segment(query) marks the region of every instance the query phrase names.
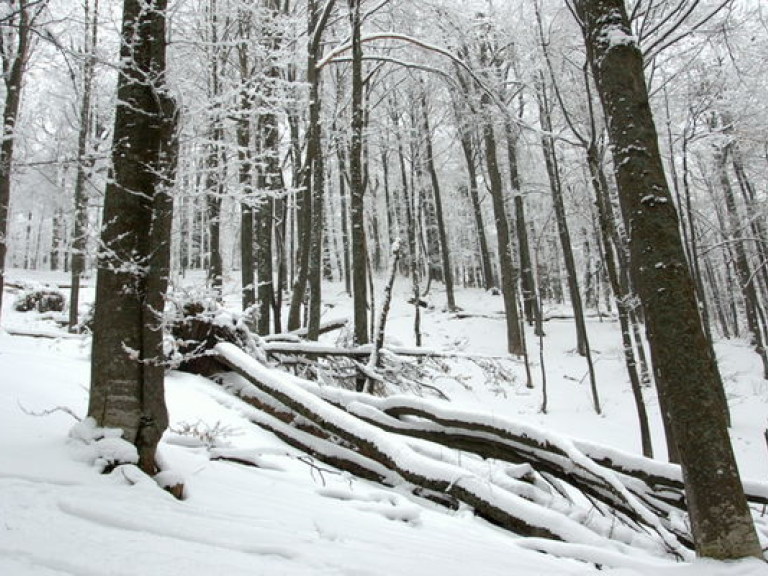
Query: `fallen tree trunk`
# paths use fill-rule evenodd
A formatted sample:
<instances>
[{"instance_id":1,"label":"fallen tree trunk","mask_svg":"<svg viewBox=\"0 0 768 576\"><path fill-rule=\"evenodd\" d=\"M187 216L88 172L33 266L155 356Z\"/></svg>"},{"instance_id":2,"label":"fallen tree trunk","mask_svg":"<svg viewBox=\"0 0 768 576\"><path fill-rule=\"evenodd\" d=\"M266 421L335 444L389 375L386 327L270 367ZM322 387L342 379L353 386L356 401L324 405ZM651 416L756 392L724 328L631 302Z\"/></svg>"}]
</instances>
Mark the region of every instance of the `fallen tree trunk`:
<instances>
[{"instance_id":1,"label":"fallen tree trunk","mask_svg":"<svg viewBox=\"0 0 768 576\"><path fill-rule=\"evenodd\" d=\"M627 545L640 539L658 552L665 551L681 557L690 557L691 552L660 524L653 514L631 495L609 471L605 471L596 464L584 461L580 465L593 475L592 481L602 489L592 489L593 495L585 493L587 509L592 508L597 497L606 498L604 493L611 494L612 501L624 499L626 520L619 515L603 518L597 515L589 519L588 528L549 506L560 507L584 520L575 510L572 489L560 487L552 480L547 481L556 490L546 491L511 477L506 468L494 468L493 478L480 476L465 465L445 461L445 452L434 443L405 437L389 433L351 413L329 403L306 389L311 383L301 387L294 385L298 379L266 368L232 345L220 344L215 348L221 359L249 382L252 386L281 404L289 411L306 420L360 455L396 473L406 481L434 493L441 493L473 507L479 516L521 535L542 537L600 547L610 546L617 550L630 551ZM563 461L574 457L575 449L569 449L560 456ZM625 530L614 530L617 519L624 524ZM247 397L249 392L244 388L238 391L238 396ZM358 403L357 411L374 410ZM545 471L536 478L545 479L552 471ZM398 421L393 415L380 412L387 418ZM597 509L605 514L609 507L602 506ZM561 462L559 467L568 466L568 462Z\"/></svg>"},{"instance_id":2,"label":"fallen tree trunk","mask_svg":"<svg viewBox=\"0 0 768 576\"><path fill-rule=\"evenodd\" d=\"M288 355L301 355L311 357L347 357L353 359L368 359L373 351L373 347L369 345L351 348L343 348L310 342L292 340L288 341L275 341L273 336L265 339L263 349L269 355L283 354ZM428 348L417 348L390 346L381 349L396 356L430 358L478 360L516 361L513 357L508 356L439 351Z\"/></svg>"},{"instance_id":3,"label":"fallen tree trunk","mask_svg":"<svg viewBox=\"0 0 768 576\"><path fill-rule=\"evenodd\" d=\"M2 329L9 335L12 336L59 340L60 339L82 339L81 335L67 333L56 330L43 330L6 327Z\"/></svg>"},{"instance_id":4,"label":"fallen tree trunk","mask_svg":"<svg viewBox=\"0 0 768 576\"><path fill-rule=\"evenodd\" d=\"M342 329L348 324L349 320L345 318L340 318L326 321L321 323L319 326L318 333L320 335ZM306 337L308 332L308 328L301 328L288 333L288 334L298 336L302 338ZM274 335L275 337L280 335Z\"/></svg>"},{"instance_id":5,"label":"fallen tree trunk","mask_svg":"<svg viewBox=\"0 0 768 576\"><path fill-rule=\"evenodd\" d=\"M557 448L557 436L552 435L552 440L537 438L532 434L525 435L525 427L494 416L492 427L482 423L483 416L475 413L450 409L441 410L438 403L431 403L406 397L392 397L383 399L315 385L304 382L311 391L336 405L362 415L356 404L366 404L393 418L388 423L395 428L400 428L399 433L409 434L408 427L415 434L422 430L429 432L452 430L458 434L472 434L463 448L468 450L470 443L480 444L477 453L489 458L505 459L511 456L506 450L513 449L523 461L532 462L538 459L550 460L564 455L563 451ZM574 447L589 460L619 475L631 492L641 499L652 498L656 500L659 508L671 507L686 511L682 472L679 465L662 462L589 442L572 440ZM758 505L768 505L768 483L756 481L744 480L744 489L750 503ZM422 423L414 422L413 417L422 419ZM509 448L504 443L508 441L513 443ZM452 417L447 416L445 412L450 412ZM405 423L401 418L409 418ZM592 481L587 476L584 481ZM432 423L431 427L423 422Z\"/></svg>"},{"instance_id":6,"label":"fallen tree trunk","mask_svg":"<svg viewBox=\"0 0 768 576\"><path fill-rule=\"evenodd\" d=\"M685 510L681 484L678 488L673 478L646 473L644 482L637 472L633 476L628 467L605 468L570 441L551 435L543 435L542 431L495 418L490 425L482 415L453 410L424 400L407 397L375 398L336 389L321 388L308 383L312 392L358 417L387 431L423 439L457 450L473 453L485 459L493 459L516 464L527 463L541 473L565 482L579 490L587 497L603 503L632 521L649 527L669 541L667 530L674 531L678 539L691 546L690 535L675 528L669 516L672 509ZM605 460L609 453L615 461L621 460L618 452L603 449ZM646 481L654 477L658 485L649 485ZM657 516L661 516L665 522L660 522Z\"/></svg>"}]
</instances>

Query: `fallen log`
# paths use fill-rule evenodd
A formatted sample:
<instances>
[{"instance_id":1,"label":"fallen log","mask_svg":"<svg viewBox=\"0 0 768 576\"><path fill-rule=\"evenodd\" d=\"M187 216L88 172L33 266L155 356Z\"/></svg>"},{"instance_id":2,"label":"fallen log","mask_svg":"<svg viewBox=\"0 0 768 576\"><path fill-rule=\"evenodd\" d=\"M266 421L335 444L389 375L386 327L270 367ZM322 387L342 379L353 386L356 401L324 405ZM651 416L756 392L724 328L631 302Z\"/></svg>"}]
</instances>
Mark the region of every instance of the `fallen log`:
<instances>
[{"instance_id":1,"label":"fallen log","mask_svg":"<svg viewBox=\"0 0 768 576\"><path fill-rule=\"evenodd\" d=\"M266 339L263 348L266 353L270 355L280 354L289 355L300 355L312 357L346 357L354 359L368 359L373 351L373 347L369 345L351 348L345 348L321 344L314 342L292 341L276 341L271 337ZM518 362L515 358L509 355L469 354L471 353L438 351L430 348L388 346L381 349L385 353L389 353L397 356L427 358L479 360Z\"/></svg>"},{"instance_id":2,"label":"fallen log","mask_svg":"<svg viewBox=\"0 0 768 576\"><path fill-rule=\"evenodd\" d=\"M504 313L501 311L493 313L475 313L464 311L459 311L452 314L451 317L457 319L472 319L477 318L486 319L503 320L505 317Z\"/></svg>"},{"instance_id":3,"label":"fallen log","mask_svg":"<svg viewBox=\"0 0 768 576\"><path fill-rule=\"evenodd\" d=\"M30 329L6 327L2 329L9 335L14 336L47 339L82 339L82 335L63 332L56 330L48 330Z\"/></svg>"},{"instance_id":4,"label":"fallen log","mask_svg":"<svg viewBox=\"0 0 768 576\"><path fill-rule=\"evenodd\" d=\"M638 495L651 494L656 498L669 503L681 510L685 510L684 485L680 466L647 458L641 455L628 453L617 449L581 440L572 440L575 447L592 461L618 474L623 478L630 479L636 482L633 488ZM330 402L345 409L356 402L372 406L395 417L421 416L434 422L438 419L436 414L428 414L427 407L435 405L420 399L393 396L385 399L338 389L317 386L311 382L301 381L301 385ZM768 482L745 479L743 483L746 495L750 503L757 505L768 505ZM521 446L528 446L544 452L550 451L551 447L545 442L536 441L530 436L522 437L514 436L510 439L519 442ZM469 421L476 420L483 417L473 412L452 410L467 420L455 419L452 424L460 429L467 426ZM514 422L495 417L493 422L498 426L515 426ZM494 430L486 428L485 433L498 440ZM407 406L418 406L419 414ZM526 453L524 458L535 457L534 453ZM637 490L642 484L643 490Z\"/></svg>"},{"instance_id":5,"label":"fallen log","mask_svg":"<svg viewBox=\"0 0 768 576\"><path fill-rule=\"evenodd\" d=\"M290 376L266 368L232 345L220 344L215 348L222 360L248 381L256 389L276 400L290 410L341 441L361 455L395 472L408 482L432 492L443 493L473 507L479 516L522 535L542 537L600 547L610 546L620 550L629 550L628 543L640 538L649 541L645 544L683 557L690 557L691 553L658 523L652 528L661 537L651 537L645 528L636 528L622 535L626 543L609 539L605 534L613 533L615 520L592 518L590 523L601 528L595 531L544 505L526 499L530 494L530 485L510 478L504 487L455 464L438 461L415 449L413 443L425 440L410 440L387 432L323 400L305 389L293 385ZM643 511L639 502L634 514L653 526L649 511ZM620 493L622 488L613 486Z\"/></svg>"},{"instance_id":6,"label":"fallen log","mask_svg":"<svg viewBox=\"0 0 768 576\"><path fill-rule=\"evenodd\" d=\"M516 464L530 464L541 473L565 482L579 490L588 498L601 502L624 515L625 519L648 526L669 542L674 542L667 532L673 528L671 521L659 522L657 512L668 516L671 508L684 509L684 501L673 496L663 499L654 491L634 478L630 479L628 486L609 469L604 469L567 440L551 435L542 437L541 431L494 418L493 425L487 424L481 415L447 409L441 410L438 404L408 397L394 397L383 399L331 389L315 387L313 392L354 415L385 430L430 441L457 450L473 453L485 459L493 459ZM676 539L692 546L689 534L675 530Z\"/></svg>"},{"instance_id":7,"label":"fallen log","mask_svg":"<svg viewBox=\"0 0 768 576\"><path fill-rule=\"evenodd\" d=\"M345 318L339 318L326 321L321 323L318 330L318 334L320 335L342 329L348 324L349 320ZM298 336L302 338L306 337L309 329L305 327L290 332L287 334ZM277 334L272 336L278 336Z\"/></svg>"}]
</instances>

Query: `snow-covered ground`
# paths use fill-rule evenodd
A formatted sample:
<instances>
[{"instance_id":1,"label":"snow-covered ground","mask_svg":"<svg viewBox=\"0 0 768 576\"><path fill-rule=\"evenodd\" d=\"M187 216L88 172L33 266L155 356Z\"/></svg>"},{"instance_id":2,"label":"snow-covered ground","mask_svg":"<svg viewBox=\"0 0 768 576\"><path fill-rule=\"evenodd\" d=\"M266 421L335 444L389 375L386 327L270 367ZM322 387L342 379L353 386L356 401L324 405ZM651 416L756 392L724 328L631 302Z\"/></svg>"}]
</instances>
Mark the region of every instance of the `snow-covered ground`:
<instances>
[{"instance_id":1,"label":"snow-covered ground","mask_svg":"<svg viewBox=\"0 0 768 576\"><path fill-rule=\"evenodd\" d=\"M252 424L243 415L246 409L203 378L174 372L166 380L171 427L160 448L165 466L184 479L186 500L178 501L135 470L124 466L107 476L97 473L91 448L68 436L78 417L86 414L90 341L84 337L36 338L9 334L58 329L39 315L12 312L10 292L4 300L0 346L0 576L119 575L301 574L368 575L416 574L437 575L560 575L597 573L597 566L528 551L523 540L474 517L471 510L448 511L396 489L390 489L340 473L301 454ZM538 343L529 333L535 388L526 389L521 366L514 382L488 387L475 376L462 384L447 380L440 384L458 408L482 412L639 453L639 434L632 397L623 364L616 321L589 319L589 327L604 414L594 414L584 360L573 352L576 336L569 320L546 322L545 359L549 391L549 410L542 415ZM747 478L768 480L768 452L763 435L767 423L768 383L761 378L759 361L744 342L730 341L716 345L734 418L732 436L742 474ZM434 294L435 309L425 310L422 318L425 346L488 354L504 354L504 321L485 317L458 320L440 311L444 296ZM617 575L739 576L768 574L768 567L760 562L674 564L666 559L634 561L608 571ZM398 284L388 332L390 344L412 345L412 309L405 304L408 288ZM260 464L258 468L210 459L210 448L187 432L192 427L203 433L214 428L217 444L245 450ZM458 304L468 311L490 316L502 308L501 298L465 289L457 294ZM326 285L328 319L349 316L350 303L339 284ZM652 389L645 392L651 414L656 455L665 456L657 403ZM65 282L64 276L40 275L34 279ZM11 279L29 276L17 271Z\"/></svg>"}]
</instances>

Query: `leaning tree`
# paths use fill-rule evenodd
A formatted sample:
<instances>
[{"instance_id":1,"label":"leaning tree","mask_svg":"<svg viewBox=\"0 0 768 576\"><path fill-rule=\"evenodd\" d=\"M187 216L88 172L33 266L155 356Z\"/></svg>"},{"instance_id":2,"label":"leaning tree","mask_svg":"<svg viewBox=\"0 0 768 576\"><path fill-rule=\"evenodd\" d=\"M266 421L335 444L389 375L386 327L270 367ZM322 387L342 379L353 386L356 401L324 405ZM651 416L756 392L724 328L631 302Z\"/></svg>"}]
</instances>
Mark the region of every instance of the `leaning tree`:
<instances>
[{"instance_id":1,"label":"leaning tree","mask_svg":"<svg viewBox=\"0 0 768 576\"><path fill-rule=\"evenodd\" d=\"M723 559L762 555L739 476L728 433L724 409L717 387L719 383L717 367L709 355L709 347L698 312L694 286L681 241L678 219L664 172L643 69L643 56L636 37L632 35L624 0L574 0L572 7L582 27L589 62L602 103L612 147L615 173L621 208L629 225L631 273L645 311L647 335L657 376L660 404L667 414L680 454L689 511L697 553L701 556Z\"/></svg>"}]
</instances>

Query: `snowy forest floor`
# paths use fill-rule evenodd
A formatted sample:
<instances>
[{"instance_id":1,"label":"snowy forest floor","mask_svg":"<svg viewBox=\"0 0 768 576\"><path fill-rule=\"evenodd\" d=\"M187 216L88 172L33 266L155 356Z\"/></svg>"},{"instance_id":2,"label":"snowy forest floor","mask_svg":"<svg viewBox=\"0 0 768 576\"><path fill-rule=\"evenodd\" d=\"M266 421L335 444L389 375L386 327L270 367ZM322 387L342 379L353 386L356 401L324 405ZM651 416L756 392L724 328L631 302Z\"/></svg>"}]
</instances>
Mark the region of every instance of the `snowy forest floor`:
<instances>
[{"instance_id":1,"label":"snowy forest floor","mask_svg":"<svg viewBox=\"0 0 768 576\"><path fill-rule=\"evenodd\" d=\"M523 540L474 517L470 510L449 511L405 493L342 474L300 453L249 422L236 401L223 403L221 390L204 378L172 371L166 380L171 427L160 448L165 466L183 478L186 500L177 501L153 482L121 468L106 476L96 473L89 448L67 436L76 420L59 406L83 417L87 409L90 338L67 336L49 317L12 311L13 293L5 294L0 349L0 575L186 575L382 575L403 574L452 575L561 575L597 573L599 566L549 556L526 549ZM549 413L541 414L541 378L537 338L527 333L535 386L526 389L522 364L515 367L516 380L489 387L469 367L460 382L450 378L433 383L459 407L534 425L563 434L637 453L641 452L636 413L623 361L617 321L592 317L587 320L604 414L593 413L585 360L575 353L575 333L571 320L549 320L545 325L544 353L549 391ZM733 416L732 438L743 479L768 480L768 450L762 433L768 424L768 382L762 379L759 359L742 340L718 341L716 348ZM441 311L445 295L433 292L422 318L424 345L435 349L501 355L506 349L504 320L486 317L458 319ZM608 572L622 576L710 575L725 576L768 574L768 567L760 562L675 564L665 559L643 565L635 560ZM406 303L409 287L399 278L387 331L389 345L413 346L412 307ZM502 310L501 298L476 290L459 290L456 301L465 311L488 316ZM212 459L208 439L188 434L192 427L202 436L211 429L215 446L247 451L260 464L257 468ZM351 317L351 302L339 284L326 284L324 319ZM655 391L646 392L657 459L665 453ZM64 275L10 271L8 279L67 283ZM45 333L58 338L34 338L7 333ZM230 303L238 302L236 287L230 288ZM85 290L86 299L94 297L92 286ZM329 334L326 342L334 343L339 334Z\"/></svg>"}]
</instances>

